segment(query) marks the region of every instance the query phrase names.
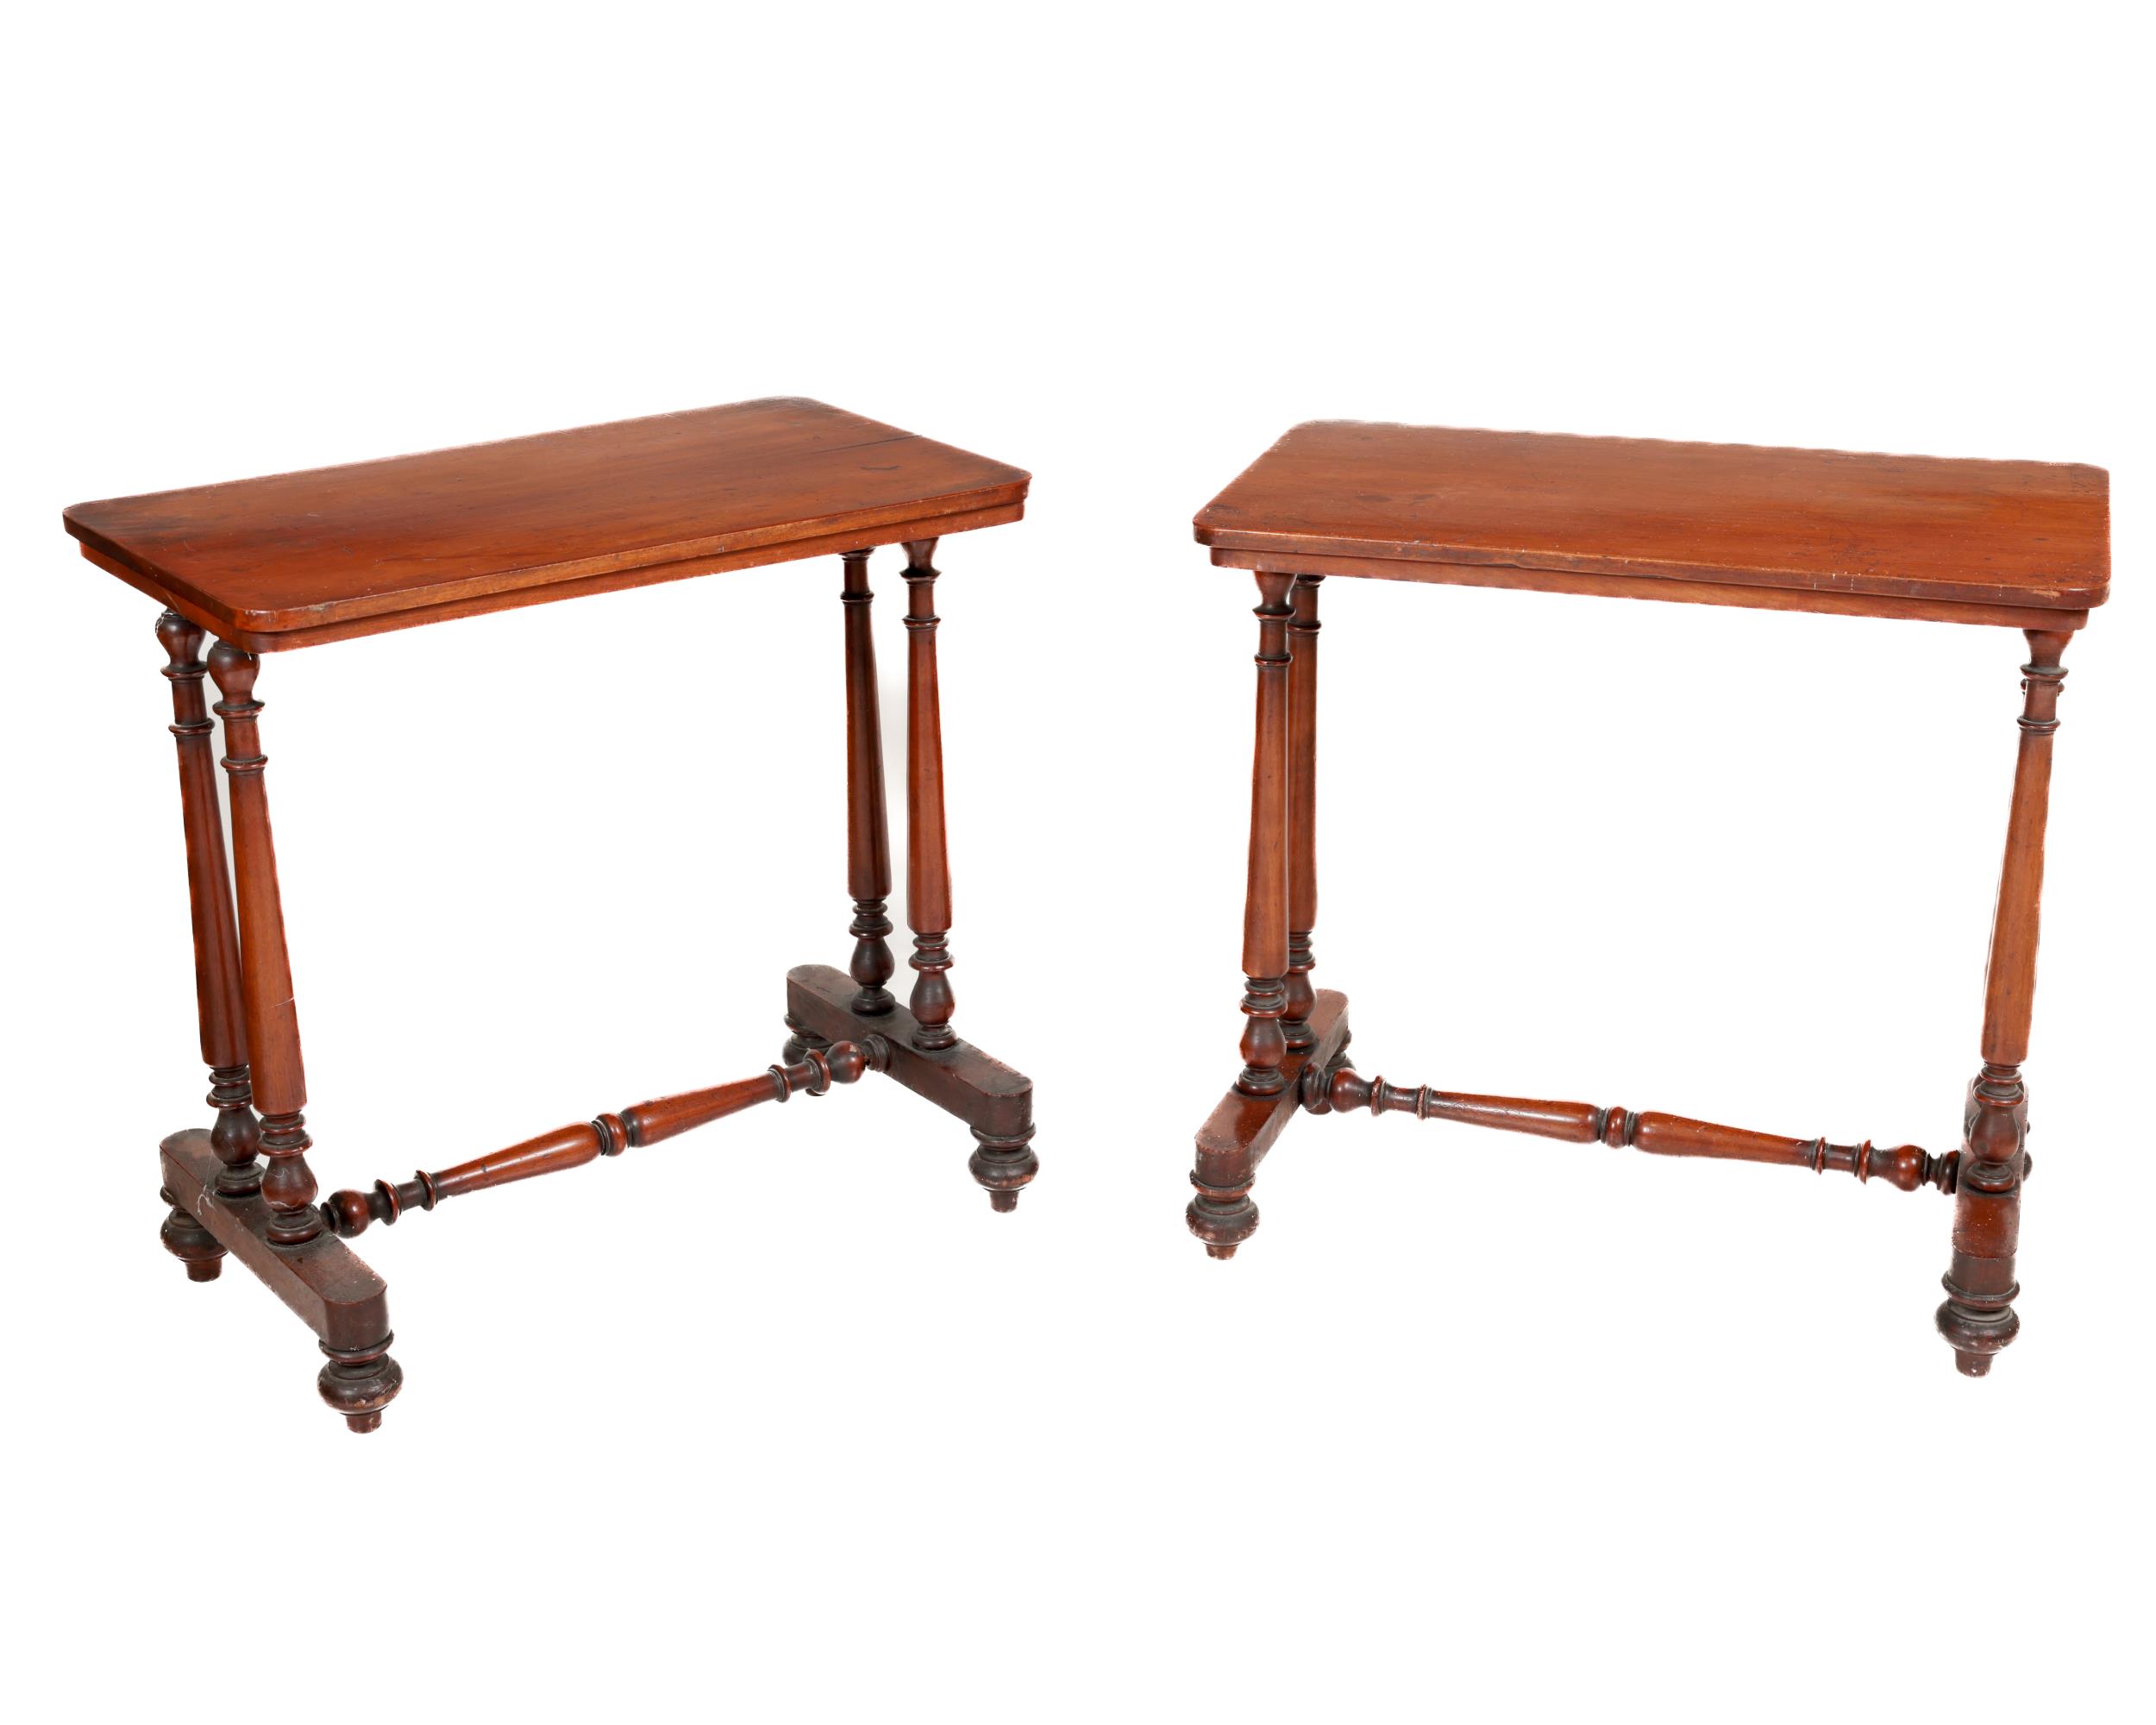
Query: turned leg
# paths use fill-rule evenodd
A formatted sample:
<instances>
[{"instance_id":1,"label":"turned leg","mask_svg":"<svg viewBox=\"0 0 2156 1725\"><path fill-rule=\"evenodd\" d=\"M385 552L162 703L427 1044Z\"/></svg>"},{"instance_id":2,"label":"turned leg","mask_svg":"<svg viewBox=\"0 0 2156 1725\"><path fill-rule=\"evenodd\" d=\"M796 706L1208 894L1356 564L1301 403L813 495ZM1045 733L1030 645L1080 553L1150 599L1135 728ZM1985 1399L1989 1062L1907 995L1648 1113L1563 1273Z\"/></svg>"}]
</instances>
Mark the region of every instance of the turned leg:
<instances>
[{"instance_id":1,"label":"turned leg","mask_svg":"<svg viewBox=\"0 0 2156 1725\"><path fill-rule=\"evenodd\" d=\"M1285 1006L1282 1026L1286 1048L1307 1051L1316 1037L1308 1020L1314 1004L1313 934L1318 906L1315 842L1316 738L1319 585L1324 576L1297 575L1293 588L1293 618L1288 626L1291 646L1288 704L1288 908Z\"/></svg>"},{"instance_id":2,"label":"turned leg","mask_svg":"<svg viewBox=\"0 0 2156 1725\"><path fill-rule=\"evenodd\" d=\"M845 554L843 593L847 743L849 888L856 912L849 931L856 939L849 971L858 986L851 1008L862 1016L880 1016L891 1011L894 1000L887 986L896 969L887 939L893 927L887 913L891 871L876 668L871 621L872 594L868 580L868 550Z\"/></svg>"},{"instance_id":3,"label":"turned leg","mask_svg":"<svg viewBox=\"0 0 2156 1725\"><path fill-rule=\"evenodd\" d=\"M1289 881L1289 593L1291 576L1262 572L1256 576L1261 594L1254 756L1243 960L1245 984L1241 1007L1246 1019L1240 1049L1244 1063L1233 1088L1248 1097L1277 1096L1285 1086L1282 1068L1288 1046L1282 1021L1286 1012ZM1249 1196L1256 1159L1247 1146L1213 1156L1201 1141L1187 1222L1213 1258L1227 1259L1257 1228L1259 1214Z\"/></svg>"},{"instance_id":4,"label":"turned leg","mask_svg":"<svg viewBox=\"0 0 2156 1725\"><path fill-rule=\"evenodd\" d=\"M2031 1022L2052 750L2067 633L2027 630L2032 662L2023 667L2025 705L1987 973L1981 1071L1968 1090L1952 1233L1952 1255L1944 1283L1948 1296L1935 1315L1939 1330L1954 1349L1959 1369L1967 1376L1982 1377L2018 1331L2015 1264L2021 1186L2028 1173L2026 1093L2021 1076Z\"/></svg>"},{"instance_id":5,"label":"turned leg","mask_svg":"<svg viewBox=\"0 0 2156 1725\"><path fill-rule=\"evenodd\" d=\"M912 1039L914 1047L931 1051L948 1049L957 1040L950 1023L955 1003L947 976L952 962L947 946L951 918L941 743L934 586L938 573L931 563L937 541L907 542L908 610L905 619L909 654L907 793L908 839L907 919L916 949L910 962L918 975L908 1003L918 1027Z\"/></svg>"},{"instance_id":6,"label":"turned leg","mask_svg":"<svg viewBox=\"0 0 2156 1725\"><path fill-rule=\"evenodd\" d=\"M305 1157L311 1143L304 1125L305 1086L301 1046L287 952L259 729L261 705L252 694L260 668L259 657L220 640L210 653L209 671L222 696L215 709L223 720L237 896L241 1007L256 1101L260 1112L260 1148L269 1162L259 1190L271 1214L265 1237L275 1247L298 1251L323 1232L323 1220L315 1208L317 1185ZM356 1432L373 1430L401 1377L394 1364L372 1345L344 1351L323 1373L323 1391ZM330 1377L349 1367L369 1386L344 1406L330 1391ZM349 1387L359 1381L347 1373L336 1381Z\"/></svg>"},{"instance_id":7,"label":"turned leg","mask_svg":"<svg viewBox=\"0 0 2156 1725\"><path fill-rule=\"evenodd\" d=\"M216 794L213 733L203 688L207 667L198 656L204 632L191 622L169 609L160 616L155 631L168 656L164 673L171 686L183 815L202 1058L210 1071L210 1103L218 1111L210 1138L222 1165L216 1189L227 1196L244 1197L260 1189L262 1171L256 1157L259 1129L252 1110L241 997L238 942L222 825ZM209 1281L217 1276L225 1249L176 1206L160 1233L166 1246L185 1263L191 1280Z\"/></svg>"}]
</instances>

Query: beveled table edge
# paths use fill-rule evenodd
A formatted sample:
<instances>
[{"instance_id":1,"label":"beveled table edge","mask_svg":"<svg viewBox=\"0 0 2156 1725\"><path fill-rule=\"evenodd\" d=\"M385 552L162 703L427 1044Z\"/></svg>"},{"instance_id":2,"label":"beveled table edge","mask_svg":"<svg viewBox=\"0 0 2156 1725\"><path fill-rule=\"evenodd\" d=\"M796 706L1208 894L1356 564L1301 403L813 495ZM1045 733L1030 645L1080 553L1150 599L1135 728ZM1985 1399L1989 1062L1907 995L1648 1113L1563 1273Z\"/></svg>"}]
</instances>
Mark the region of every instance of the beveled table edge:
<instances>
[{"instance_id":1,"label":"beveled table edge","mask_svg":"<svg viewBox=\"0 0 2156 1725\"><path fill-rule=\"evenodd\" d=\"M564 580L553 565L546 577L523 585L486 588L424 604L343 616L344 605L317 608L331 614L324 621L272 627L248 621L295 613L230 612L206 603L192 591L144 571L77 536L84 558L234 645L254 653L287 650L562 599L915 540L940 537L1021 520L1031 474L1021 474L1014 499L940 513L899 515L889 519L850 522L838 530L727 550L718 549L655 561L602 568Z\"/></svg>"},{"instance_id":2,"label":"beveled table edge","mask_svg":"<svg viewBox=\"0 0 2156 1725\"><path fill-rule=\"evenodd\" d=\"M1895 599L1990 605L2054 619L2040 626L2077 628L2056 620L2060 613L2085 612L2108 600L2110 580L2109 471L2092 463L1839 450L1808 447L1464 427L1436 427L1334 417L1301 421L1286 430L1200 509L1193 518L1194 538L1210 549L1310 559L1349 559L1372 564L1435 565L1457 573L1432 576L1376 568L1297 571L1367 574L1460 584L1526 586L1526 580L1474 580L1458 572L1478 568L1745 587L1807 595L1843 593ZM1430 541L1353 539L1212 524L1208 518L1215 505L1274 449L1300 431L1334 426L1467 432L1596 442L1739 451L1766 455L1931 461L1973 467L2050 467L2082 475L2098 483L2104 522L2103 567L2101 574L2062 580L2042 595L1979 581L1945 582L1847 574L1825 577L1805 572L1566 555L1523 555L1517 548L1486 549ZM1869 614L1930 617L1934 613L1898 607ZM1222 567L1256 568L1256 563L1228 561L1214 556ZM1606 589L1564 586L1545 590L1591 592ZM1775 608L1839 610L1847 607L1824 605ZM1708 599L1703 602L1746 603L1739 599Z\"/></svg>"},{"instance_id":3,"label":"beveled table edge","mask_svg":"<svg viewBox=\"0 0 2156 1725\"><path fill-rule=\"evenodd\" d=\"M1352 577L1671 602L1694 603L1825 614L1990 625L2071 632L2086 625L2089 610L1921 597L1909 598L1828 588L1765 586L1653 574L1608 574L1542 568L1514 563L1457 563L1423 560L1372 558L1214 547L1210 559L1216 567L1275 574Z\"/></svg>"}]
</instances>

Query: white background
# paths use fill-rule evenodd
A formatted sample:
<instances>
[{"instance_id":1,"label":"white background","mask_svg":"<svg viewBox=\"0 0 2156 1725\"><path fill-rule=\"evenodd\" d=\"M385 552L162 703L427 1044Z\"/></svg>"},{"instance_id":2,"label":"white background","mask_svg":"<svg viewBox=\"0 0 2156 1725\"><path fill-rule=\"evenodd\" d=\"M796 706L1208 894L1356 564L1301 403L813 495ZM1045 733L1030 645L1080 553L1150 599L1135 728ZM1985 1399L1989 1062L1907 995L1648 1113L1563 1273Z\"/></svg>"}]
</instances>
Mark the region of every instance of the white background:
<instances>
[{"instance_id":1,"label":"white background","mask_svg":"<svg viewBox=\"0 0 2156 1725\"><path fill-rule=\"evenodd\" d=\"M2121 7L643 9L51 8L15 23L8 60L6 564L20 663L9 811L9 1210L4 1690L23 1716L881 1719L2128 1717L2147 1616L2146 1157L2149 482L2145 95ZM201 1109L179 813L154 605L80 561L59 524L65 503L775 393L810 394L1030 468L1027 520L947 543L939 562L960 1030L1036 1077L1044 1175L1010 1218L967 1178L964 1128L882 1080L373 1233L408 1382L379 1435L355 1440L315 1400L313 1339L238 1267L197 1288L157 1245L155 1142ZM2096 462L2114 471L2119 596L2071 652L2053 792L2020 1339L1985 1383L1960 1380L1932 1327L1951 1206L1938 1195L1357 1116L1294 1123L1258 1182L1263 1230L1225 1267L1183 1233L1190 1135L1234 1072L1254 589L1192 545L1189 516L1291 423L1320 416ZM2006 631L1336 580L1326 588L1320 982L1351 991L1359 1063L1398 1081L1666 1109L1763 1129L1952 1148L1975 1043L2024 643ZM785 969L847 954L837 562L743 572L269 659L260 692L323 1189L441 1165L641 1097L754 1073L777 1053ZM898 796L902 590L881 553L877 619Z\"/></svg>"}]
</instances>

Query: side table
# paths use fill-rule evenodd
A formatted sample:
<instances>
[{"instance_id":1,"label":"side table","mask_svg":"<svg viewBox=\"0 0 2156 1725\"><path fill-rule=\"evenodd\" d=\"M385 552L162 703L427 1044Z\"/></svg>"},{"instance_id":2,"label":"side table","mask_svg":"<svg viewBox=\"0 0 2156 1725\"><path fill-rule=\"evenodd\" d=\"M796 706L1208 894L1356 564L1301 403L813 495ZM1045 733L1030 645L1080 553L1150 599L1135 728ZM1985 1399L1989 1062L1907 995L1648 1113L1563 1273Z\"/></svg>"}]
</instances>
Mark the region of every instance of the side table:
<instances>
[{"instance_id":1,"label":"side table","mask_svg":"<svg viewBox=\"0 0 2156 1725\"><path fill-rule=\"evenodd\" d=\"M1981 1376L2016 1333L2015 1264L2021 1189L2029 1172L2025 1085L2052 750L2065 645L2109 592L2109 476L2096 467L1466 430L1333 421L1294 428L1194 518L1215 565L1254 571L1261 597L1254 775L1244 931L1242 1073L1198 1133L1188 1225L1214 1258L1231 1258L1259 1222L1250 1194L1257 1167L1297 1108L1317 1114L1370 1109L1663 1154L1784 1164L1953 1194L1952 1251L1936 1322L1965 1374ZM1968 1088L1959 1148L1944 1153L1802 1139L1622 1108L1395 1086L1349 1066L1346 997L1313 988L1315 750L1319 585L1332 574L2005 626L2027 636L2019 749L1987 975L1980 1071Z\"/></svg>"},{"instance_id":2,"label":"side table","mask_svg":"<svg viewBox=\"0 0 2156 1725\"><path fill-rule=\"evenodd\" d=\"M214 1123L163 1140L164 1242L196 1282L213 1280L231 1252L315 1330L326 1357L319 1391L354 1431L373 1430L400 1386L382 1280L344 1240L445 1199L576 1166L667 1138L747 1107L882 1072L972 1127L971 1173L1004 1212L1036 1174L1031 1081L955 1035L932 555L943 537L1020 519L1030 480L1025 472L810 400L779 398L311 472L75 505L64 520L88 560L159 601L178 750L203 1057L210 1070ZM824 554L842 559L851 952L849 971L805 964L788 974L784 1060L760 1076L602 1114L454 1167L318 1199L304 1115L305 1087L259 736L260 655L565 598ZM907 920L914 934L910 1004L892 995L891 874L868 580L872 549L902 544L908 596ZM217 686L229 795L231 871L217 794L204 674Z\"/></svg>"}]
</instances>

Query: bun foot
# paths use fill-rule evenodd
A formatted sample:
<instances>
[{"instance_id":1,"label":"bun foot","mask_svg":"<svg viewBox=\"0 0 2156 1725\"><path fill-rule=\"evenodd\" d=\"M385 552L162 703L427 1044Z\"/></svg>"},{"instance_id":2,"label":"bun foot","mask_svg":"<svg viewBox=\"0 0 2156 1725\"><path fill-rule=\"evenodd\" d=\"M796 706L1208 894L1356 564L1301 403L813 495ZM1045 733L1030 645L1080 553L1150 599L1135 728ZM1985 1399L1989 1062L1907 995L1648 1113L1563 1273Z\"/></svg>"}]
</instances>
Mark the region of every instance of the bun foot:
<instances>
[{"instance_id":1,"label":"bun foot","mask_svg":"<svg viewBox=\"0 0 2156 1725\"><path fill-rule=\"evenodd\" d=\"M1238 1245L1257 1231L1259 1211L1249 1195L1249 1181L1231 1188L1214 1188L1200 1182L1194 1172L1191 1182L1199 1190L1186 1210L1186 1220L1191 1233L1204 1244L1208 1257L1223 1262L1232 1258Z\"/></svg>"},{"instance_id":2,"label":"bun foot","mask_svg":"<svg viewBox=\"0 0 2156 1725\"><path fill-rule=\"evenodd\" d=\"M160 1195L172 1208L159 1233L165 1248L183 1263L190 1283L205 1283L218 1279L226 1250L194 1217L180 1208L169 1189L160 1190Z\"/></svg>"},{"instance_id":3,"label":"bun foot","mask_svg":"<svg viewBox=\"0 0 2156 1725\"><path fill-rule=\"evenodd\" d=\"M1029 1123L1020 1133L1004 1135L989 1134L978 1128L972 1129L977 1145L968 1164L975 1180L987 1191L993 1209L999 1214L1015 1211L1021 1190L1034 1179L1039 1170L1038 1157L1030 1145L1034 1129Z\"/></svg>"},{"instance_id":4,"label":"bun foot","mask_svg":"<svg viewBox=\"0 0 2156 1725\"><path fill-rule=\"evenodd\" d=\"M1936 1314L1937 1328L1954 1350L1957 1371L1971 1378L1987 1376L1996 1356L2014 1340L2020 1328L2018 1316L2008 1302L2018 1290L2010 1284L2003 1295L1986 1297L1985 1306L1973 1308L1952 1298L1941 1304Z\"/></svg>"},{"instance_id":5,"label":"bun foot","mask_svg":"<svg viewBox=\"0 0 2156 1725\"><path fill-rule=\"evenodd\" d=\"M348 1428L355 1433L367 1433L380 1427L382 1409L401 1391L403 1370L386 1351L394 1337L385 1335L379 1344L358 1349L334 1348L325 1342L320 1345L329 1361L318 1375L317 1387L325 1402L344 1416Z\"/></svg>"},{"instance_id":6,"label":"bun foot","mask_svg":"<svg viewBox=\"0 0 2156 1725\"><path fill-rule=\"evenodd\" d=\"M790 1033L782 1048L782 1064L795 1065L802 1063L812 1050L819 1052L828 1050L830 1044L829 1040L809 1031L789 1012L784 1019Z\"/></svg>"}]
</instances>

